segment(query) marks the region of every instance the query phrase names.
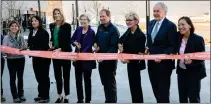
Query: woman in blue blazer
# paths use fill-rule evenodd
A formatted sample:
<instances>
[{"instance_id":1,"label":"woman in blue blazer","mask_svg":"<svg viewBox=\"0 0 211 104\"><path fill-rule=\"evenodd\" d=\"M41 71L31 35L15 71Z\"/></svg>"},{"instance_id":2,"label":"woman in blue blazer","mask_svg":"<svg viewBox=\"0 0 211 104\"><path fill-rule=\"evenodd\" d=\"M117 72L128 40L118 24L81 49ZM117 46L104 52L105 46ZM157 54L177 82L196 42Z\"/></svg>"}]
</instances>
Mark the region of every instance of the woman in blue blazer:
<instances>
[{"instance_id":1,"label":"woman in blue blazer","mask_svg":"<svg viewBox=\"0 0 211 104\"><path fill-rule=\"evenodd\" d=\"M200 96L201 78L202 80L205 76L206 77L205 65L204 60L194 60L186 58L187 59L182 60L178 60L177 65L178 85L179 93L179 97L180 103L200 103ZM195 30L192 22L190 18L188 17L181 17L178 22L178 30L179 28L178 36L179 38L178 39L177 52L180 54L190 53L199 52L204 52L205 50L205 46L204 39L200 36L194 33L194 29Z\"/></svg>"},{"instance_id":2,"label":"woman in blue blazer","mask_svg":"<svg viewBox=\"0 0 211 104\"><path fill-rule=\"evenodd\" d=\"M75 51L75 52L80 53L91 53L93 52L92 47L95 42L95 33L93 29L92 30L89 24L90 23L90 19L88 15L84 14L82 14L79 18L81 25L81 26L76 29L74 33L72 38L71 39L71 44L73 44L73 46L76 46ZM84 99L83 95L83 91L82 78L84 78L85 86L85 101L86 103L90 103L91 99L91 77L92 69L95 69L96 67L96 62L94 61L75 61L74 63L75 69L76 87L77 91L78 101L77 103L81 103L85 102L82 100Z\"/></svg>"}]
</instances>

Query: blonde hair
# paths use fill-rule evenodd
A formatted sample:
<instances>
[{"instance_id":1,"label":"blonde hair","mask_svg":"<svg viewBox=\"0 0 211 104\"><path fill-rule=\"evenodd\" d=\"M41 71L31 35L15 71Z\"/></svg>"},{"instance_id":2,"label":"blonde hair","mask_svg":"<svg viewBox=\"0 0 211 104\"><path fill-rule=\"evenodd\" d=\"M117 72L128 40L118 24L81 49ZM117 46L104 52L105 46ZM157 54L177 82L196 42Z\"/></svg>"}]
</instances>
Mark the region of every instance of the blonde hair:
<instances>
[{"instance_id":1,"label":"blonde hair","mask_svg":"<svg viewBox=\"0 0 211 104\"><path fill-rule=\"evenodd\" d=\"M126 19L130 19L128 18L133 17L135 21L136 20L139 20L139 15L138 17L137 13L130 11L132 12L127 13L125 16Z\"/></svg>"},{"instance_id":2,"label":"blonde hair","mask_svg":"<svg viewBox=\"0 0 211 104\"><path fill-rule=\"evenodd\" d=\"M53 11L53 17L54 21L55 19L54 15L55 11L59 11L60 12L62 24L66 23L65 22L65 20L63 12L60 8L55 8Z\"/></svg>"},{"instance_id":3,"label":"blonde hair","mask_svg":"<svg viewBox=\"0 0 211 104\"><path fill-rule=\"evenodd\" d=\"M79 17L79 21L82 17L86 17L89 23L90 23L91 19L89 15L87 14L81 14Z\"/></svg>"}]
</instances>

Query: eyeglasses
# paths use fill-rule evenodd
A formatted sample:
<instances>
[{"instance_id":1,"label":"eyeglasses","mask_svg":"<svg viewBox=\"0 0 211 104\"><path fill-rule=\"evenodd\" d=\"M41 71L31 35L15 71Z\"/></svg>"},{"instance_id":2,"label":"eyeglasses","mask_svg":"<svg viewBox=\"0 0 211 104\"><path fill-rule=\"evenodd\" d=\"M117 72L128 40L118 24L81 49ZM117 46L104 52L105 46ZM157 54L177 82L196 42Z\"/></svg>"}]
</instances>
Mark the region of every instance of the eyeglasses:
<instances>
[{"instance_id":1,"label":"eyeglasses","mask_svg":"<svg viewBox=\"0 0 211 104\"><path fill-rule=\"evenodd\" d=\"M80 21L85 21L89 19L87 19L80 19Z\"/></svg>"},{"instance_id":2,"label":"eyeglasses","mask_svg":"<svg viewBox=\"0 0 211 104\"><path fill-rule=\"evenodd\" d=\"M129 22L130 22L136 19L127 19L124 21Z\"/></svg>"}]
</instances>

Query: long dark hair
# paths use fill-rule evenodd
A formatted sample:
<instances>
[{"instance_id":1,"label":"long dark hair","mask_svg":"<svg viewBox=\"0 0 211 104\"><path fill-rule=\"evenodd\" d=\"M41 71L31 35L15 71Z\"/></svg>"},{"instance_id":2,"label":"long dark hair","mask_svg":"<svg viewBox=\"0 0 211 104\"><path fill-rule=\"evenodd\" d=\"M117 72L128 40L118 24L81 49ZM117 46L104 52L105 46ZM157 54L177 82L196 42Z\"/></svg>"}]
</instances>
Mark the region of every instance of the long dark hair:
<instances>
[{"instance_id":1,"label":"long dark hair","mask_svg":"<svg viewBox=\"0 0 211 104\"><path fill-rule=\"evenodd\" d=\"M38 29L43 29L42 23L42 19L38 16L33 16L31 19L31 25L32 23L32 19L34 18L39 21L39 24ZM33 27L32 27L33 29L35 28Z\"/></svg>"},{"instance_id":2,"label":"long dark hair","mask_svg":"<svg viewBox=\"0 0 211 104\"><path fill-rule=\"evenodd\" d=\"M178 21L179 24L179 21L183 19L184 20L191 26L190 31L191 35L192 34L195 32L195 28L190 18L186 16L181 17Z\"/></svg>"}]
</instances>

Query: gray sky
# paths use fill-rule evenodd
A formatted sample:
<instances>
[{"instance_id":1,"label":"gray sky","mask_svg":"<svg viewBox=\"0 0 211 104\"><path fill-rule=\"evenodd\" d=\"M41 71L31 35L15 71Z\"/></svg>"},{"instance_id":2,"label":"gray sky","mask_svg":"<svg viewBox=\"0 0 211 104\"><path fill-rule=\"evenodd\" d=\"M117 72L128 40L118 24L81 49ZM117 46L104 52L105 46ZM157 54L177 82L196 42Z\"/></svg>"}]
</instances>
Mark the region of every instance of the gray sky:
<instances>
[{"instance_id":1,"label":"gray sky","mask_svg":"<svg viewBox=\"0 0 211 104\"><path fill-rule=\"evenodd\" d=\"M186 15L195 16L203 14L205 12L209 12L210 10L210 1L161 1L164 2L168 7L168 15L172 16L179 15ZM124 3L126 2L124 1L112 1L114 2L108 1L104 1L105 3L105 5L109 6L114 14L119 12L121 10L120 6L123 7L125 8L123 9L131 9L135 8L128 5ZM134 2L133 4L135 7L136 8L139 9L140 16L145 16L145 1L132 1ZM151 6L150 8L152 12L152 9L155 4L156 3L160 1L152 1L150 2ZM139 6L136 6L137 5Z\"/></svg>"},{"instance_id":2,"label":"gray sky","mask_svg":"<svg viewBox=\"0 0 211 104\"><path fill-rule=\"evenodd\" d=\"M210 1L161 1L164 2L168 7L168 15L173 16L178 15L176 16L185 15L193 16L202 15L206 12L210 12ZM130 10L134 10L138 13L140 17L145 16L145 1L131 1L133 2L125 1L101 1L103 7L104 6L105 8L109 7L112 13L112 15L122 15L122 13ZM24 4L22 8L22 9L26 9L31 7L35 8L39 7L37 5L37 1L19 1ZM62 1L64 10L67 13L71 13L72 9L72 3L75 3L75 1ZM85 6L93 8L92 7L93 1L79 1L79 6L81 9ZM45 5L47 4L46 1L41 1L41 6L44 10L47 6ZM151 12L155 3L160 2L158 1L152 1L150 2L151 6Z\"/></svg>"},{"instance_id":3,"label":"gray sky","mask_svg":"<svg viewBox=\"0 0 211 104\"><path fill-rule=\"evenodd\" d=\"M194 16L203 15L203 13L208 12L210 12L210 1L161 1L164 2L168 7L168 14L169 16L173 16L177 15L178 16L185 15ZM141 17L145 17L146 10L145 9L145 1L131 1L133 2L125 1L101 1L102 6L106 7L105 8L109 7L112 13L112 15L122 15L124 11L125 12L126 12L130 10L136 11L139 15ZM71 14L72 8L72 3L75 3L75 1L62 1L64 12ZM23 1L21 2L25 4L24 5L22 9L33 7L33 8L37 8L37 1ZM81 9L85 6L92 8L93 1L79 1L79 6ZM152 9L155 3L160 2L158 1L150 1L151 7L151 12L152 14ZM46 1L41 1L41 6L42 8L46 8Z\"/></svg>"},{"instance_id":4,"label":"gray sky","mask_svg":"<svg viewBox=\"0 0 211 104\"><path fill-rule=\"evenodd\" d=\"M161 1L164 2L168 7L168 12L167 16L173 17L176 16L180 17L183 16L201 16L206 12L210 12L210 1ZM102 5L105 8L109 8L111 11L112 16L116 16L114 17L122 21L124 18L124 14L131 10L136 12L140 17L141 19L142 17L144 22L145 21L146 11L145 1L100 1ZM68 18L72 16L72 3L75 3L75 1L63 1L63 8L65 15L67 15ZM79 7L81 11L79 11L79 15L80 14L82 13L84 9L83 10L84 6L85 6L89 8L93 8L93 1L79 1ZM151 19L152 17L152 11L154 4L160 1L150 1L150 5Z\"/></svg>"},{"instance_id":5,"label":"gray sky","mask_svg":"<svg viewBox=\"0 0 211 104\"><path fill-rule=\"evenodd\" d=\"M185 16L183 15L190 16L201 16L206 12L210 12L210 1L161 1L164 2L168 7L168 12L167 16ZM101 1L102 7L103 5L106 9L108 6L111 11L113 17L114 16L120 19L122 19L124 18L124 14L131 10L137 12L140 17L141 18L145 18L146 14L145 5L145 1L105 1ZM63 8L65 15L65 16L67 19L72 17L72 3L75 3L75 1L62 1ZM84 6L86 6L88 8L93 8L93 1L79 1L79 6L80 10L79 13L80 15L83 11ZM37 8L37 1L22 1L23 5L24 4L22 9L28 9L32 7L35 8ZM47 5L46 1L41 1L41 8L43 9L47 9ZM160 2L158 1L152 1L150 2L151 6L151 16L152 14L152 9L155 3ZM94 14L89 13L92 15Z\"/></svg>"},{"instance_id":6,"label":"gray sky","mask_svg":"<svg viewBox=\"0 0 211 104\"><path fill-rule=\"evenodd\" d=\"M161 1L163 2L167 5L169 10L168 11L168 15L172 16L179 15L187 15L192 16L203 15L203 13L208 12L210 12L210 1ZM145 16L145 1L132 1L131 3L127 1L101 1L102 5L105 7L109 7L113 15L121 15L123 11L132 10L134 10L138 12L139 16ZM63 8L67 10L71 9L71 4L75 2L72 1L63 1ZM88 6L94 2L91 1L80 1L79 4L79 6L87 5ZM150 2L151 6L151 12L155 3L160 2L158 1L152 1Z\"/></svg>"}]
</instances>

